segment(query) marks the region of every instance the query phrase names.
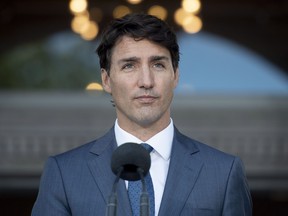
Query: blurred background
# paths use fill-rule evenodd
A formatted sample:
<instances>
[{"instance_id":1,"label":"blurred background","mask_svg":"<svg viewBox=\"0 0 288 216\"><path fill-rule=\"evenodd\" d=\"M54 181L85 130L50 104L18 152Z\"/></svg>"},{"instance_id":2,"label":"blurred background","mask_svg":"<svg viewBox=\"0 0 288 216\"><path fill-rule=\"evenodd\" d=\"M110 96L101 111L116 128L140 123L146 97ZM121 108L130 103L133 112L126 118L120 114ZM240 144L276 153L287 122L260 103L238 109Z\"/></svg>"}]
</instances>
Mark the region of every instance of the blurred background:
<instances>
[{"instance_id":1,"label":"blurred background","mask_svg":"<svg viewBox=\"0 0 288 216\"><path fill-rule=\"evenodd\" d=\"M180 130L186 134L219 149L241 157L245 165L253 199L255 216L288 215L288 24L288 0L176 0L172 1L158 0L93 0L2 0L0 4L0 216L29 215L37 195L40 176L47 157L67 150L99 137L112 127L115 119L114 109L111 104L109 96L102 91L99 69L98 58L95 52L102 31L111 19L133 12L143 12L155 15L169 23L177 34L181 51L180 70L180 82L177 88L172 109L173 119Z\"/></svg>"}]
</instances>

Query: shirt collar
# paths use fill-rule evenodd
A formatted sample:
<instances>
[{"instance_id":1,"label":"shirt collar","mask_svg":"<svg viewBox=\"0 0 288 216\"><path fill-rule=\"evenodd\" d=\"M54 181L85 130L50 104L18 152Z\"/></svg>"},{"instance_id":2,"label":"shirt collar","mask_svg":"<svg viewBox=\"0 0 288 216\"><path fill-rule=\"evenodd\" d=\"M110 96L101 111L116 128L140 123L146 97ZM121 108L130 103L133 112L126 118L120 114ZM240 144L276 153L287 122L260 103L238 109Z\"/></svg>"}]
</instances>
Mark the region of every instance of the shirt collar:
<instances>
[{"instance_id":1,"label":"shirt collar","mask_svg":"<svg viewBox=\"0 0 288 216\"><path fill-rule=\"evenodd\" d=\"M146 143L152 146L157 153L163 158L166 160L169 160L171 153L173 139L174 133L173 121L170 117L170 124L164 129L155 135L145 142ZM128 142L137 143L139 144L144 142L131 134L125 131L121 128L120 127L118 123L118 122L117 118L115 122L115 128L114 126L116 141L118 146Z\"/></svg>"}]
</instances>

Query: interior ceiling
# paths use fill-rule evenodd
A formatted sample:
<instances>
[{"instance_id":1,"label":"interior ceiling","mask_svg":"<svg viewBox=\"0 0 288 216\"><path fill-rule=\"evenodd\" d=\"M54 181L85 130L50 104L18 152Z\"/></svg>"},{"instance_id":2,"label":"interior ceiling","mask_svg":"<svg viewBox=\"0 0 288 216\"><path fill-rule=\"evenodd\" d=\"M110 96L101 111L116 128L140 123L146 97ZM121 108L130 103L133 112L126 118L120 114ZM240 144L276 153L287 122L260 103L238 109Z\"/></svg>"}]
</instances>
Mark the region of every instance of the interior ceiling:
<instances>
[{"instance_id":1,"label":"interior ceiling","mask_svg":"<svg viewBox=\"0 0 288 216\"><path fill-rule=\"evenodd\" d=\"M201 0L202 4L202 9L200 15L203 22L203 31L219 35L242 45L261 55L282 69L288 79L288 0ZM69 30L72 16L68 8L68 0L2 0L0 4L0 54L20 44L37 40L48 36L53 33L58 31ZM133 11L146 11L151 6L155 4L165 6L168 10L170 16L167 22L173 24L172 15L175 10L180 7L180 0L143 0L142 4L132 7ZM100 24L100 28L104 26L111 18L112 9L119 4L124 4L128 5L125 0L89 0L89 7L98 7L103 10L104 18Z\"/></svg>"}]
</instances>

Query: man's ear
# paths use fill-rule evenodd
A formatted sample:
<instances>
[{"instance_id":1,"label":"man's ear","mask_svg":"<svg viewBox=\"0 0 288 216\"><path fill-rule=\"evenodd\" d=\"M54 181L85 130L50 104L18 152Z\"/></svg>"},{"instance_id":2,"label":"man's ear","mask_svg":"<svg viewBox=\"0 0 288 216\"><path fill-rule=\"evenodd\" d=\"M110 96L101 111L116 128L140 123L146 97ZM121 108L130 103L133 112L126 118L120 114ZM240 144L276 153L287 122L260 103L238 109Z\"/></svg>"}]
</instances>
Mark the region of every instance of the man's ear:
<instances>
[{"instance_id":1,"label":"man's ear","mask_svg":"<svg viewBox=\"0 0 288 216\"><path fill-rule=\"evenodd\" d=\"M109 74L108 73L105 69L101 68L101 74L102 84L103 88L106 92L111 94L110 78Z\"/></svg>"},{"instance_id":2,"label":"man's ear","mask_svg":"<svg viewBox=\"0 0 288 216\"><path fill-rule=\"evenodd\" d=\"M174 88L176 88L178 84L179 80L179 69L178 67L174 73L174 77L175 75L174 80Z\"/></svg>"}]
</instances>

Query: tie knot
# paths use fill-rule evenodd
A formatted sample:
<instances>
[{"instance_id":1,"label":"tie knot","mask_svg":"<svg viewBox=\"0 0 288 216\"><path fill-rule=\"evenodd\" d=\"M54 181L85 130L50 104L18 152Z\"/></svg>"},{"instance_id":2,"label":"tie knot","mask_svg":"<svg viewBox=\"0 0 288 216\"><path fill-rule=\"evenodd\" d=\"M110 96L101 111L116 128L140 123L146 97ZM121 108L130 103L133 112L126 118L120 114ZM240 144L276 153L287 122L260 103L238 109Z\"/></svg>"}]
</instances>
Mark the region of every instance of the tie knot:
<instances>
[{"instance_id":1,"label":"tie knot","mask_svg":"<svg viewBox=\"0 0 288 216\"><path fill-rule=\"evenodd\" d=\"M142 146L150 153L153 151L153 147L146 143L141 143L141 147Z\"/></svg>"}]
</instances>

